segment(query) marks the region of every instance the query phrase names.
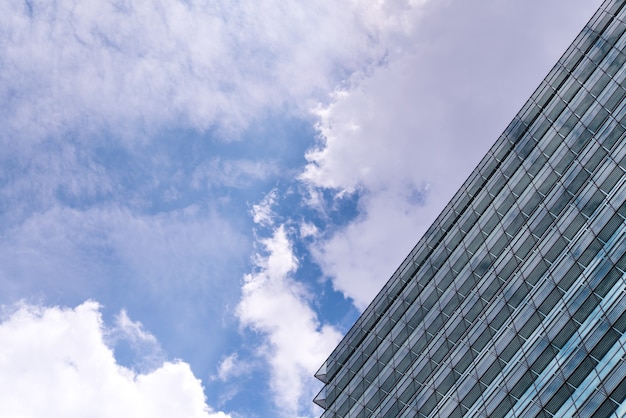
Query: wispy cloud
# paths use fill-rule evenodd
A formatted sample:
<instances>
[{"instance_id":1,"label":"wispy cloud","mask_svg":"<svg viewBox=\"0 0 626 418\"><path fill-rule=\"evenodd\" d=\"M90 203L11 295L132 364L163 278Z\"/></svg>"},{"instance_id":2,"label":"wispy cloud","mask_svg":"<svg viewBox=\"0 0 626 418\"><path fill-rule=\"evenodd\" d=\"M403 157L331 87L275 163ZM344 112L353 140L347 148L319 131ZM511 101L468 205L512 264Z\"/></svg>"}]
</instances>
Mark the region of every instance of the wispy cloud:
<instances>
[{"instance_id":1,"label":"wispy cloud","mask_svg":"<svg viewBox=\"0 0 626 418\"><path fill-rule=\"evenodd\" d=\"M22 140L47 137L69 130L96 133L105 129L130 139L172 124L203 130L215 125L225 132L237 131L259 117L264 108L292 104L304 112L312 97L321 97L347 74L360 68L385 54L380 38L401 19L402 8L368 2L300 1L288 4L275 0L228 2L166 1L131 0L122 2L101 0L84 3L35 0L27 2L3 2L0 8L4 23L0 29L2 72L0 76L0 103L5 110L2 117L6 138L19 134Z\"/></svg>"},{"instance_id":2,"label":"wispy cloud","mask_svg":"<svg viewBox=\"0 0 626 418\"><path fill-rule=\"evenodd\" d=\"M226 187L241 188L248 187L255 182L262 181L277 175L280 170L277 162L248 160L240 159L223 159L215 158L211 160L201 163L194 171L192 175L192 185L196 188Z\"/></svg>"},{"instance_id":3,"label":"wispy cloud","mask_svg":"<svg viewBox=\"0 0 626 418\"><path fill-rule=\"evenodd\" d=\"M227 381L235 377L248 373L250 369L250 365L240 359L237 353L232 353L225 358L221 361L218 367L216 378L222 381Z\"/></svg>"},{"instance_id":4,"label":"wispy cloud","mask_svg":"<svg viewBox=\"0 0 626 418\"><path fill-rule=\"evenodd\" d=\"M155 336L145 330L141 322L130 319L125 309L122 309L115 317L115 325L107 328L104 336L106 344L110 347L117 347L121 345L128 345L132 354L132 358L129 362L133 369L144 373L152 371L159 368L166 358L165 354ZM116 352L116 357L119 361L120 355Z\"/></svg>"},{"instance_id":5,"label":"wispy cloud","mask_svg":"<svg viewBox=\"0 0 626 418\"><path fill-rule=\"evenodd\" d=\"M278 191L274 189L266 195L259 204L253 204L250 212L252 216L254 223L263 226L270 226L274 223L274 219L275 215L273 211L273 206L277 203Z\"/></svg>"},{"instance_id":6,"label":"wispy cloud","mask_svg":"<svg viewBox=\"0 0 626 418\"><path fill-rule=\"evenodd\" d=\"M198 207L190 207L175 211L150 215L135 213L123 207L113 206L83 210L56 206L32 216L27 220L7 231L0 238L4 250L1 256L0 281L11 282L20 277L23 291L32 286L46 290L44 280L50 280L54 286L67 292L76 291L81 296L80 280L87 280L91 277L118 276L120 280L132 280L143 287L145 293L154 295L166 289L170 291L194 287L196 292L209 284L207 277L225 268L229 261L243 256L249 245L246 239L231 227L227 221L217 214Z\"/></svg>"},{"instance_id":7,"label":"wispy cloud","mask_svg":"<svg viewBox=\"0 0 626 418\"><path fill-rule=\"evenodd\" d=\"M87 302L73 309L23 305L0 323L0 344L2 348L0 359L0 415L15 417L40 416L66 418L86 416L108 418L124 416L228 418L226 413L212 411L206 404L201 382L194 376L188 364L180 361L163 363L153 371L145 374L139 374L116 363L111 349L104 342L106 332L96 302ZM138 332L145 338L147 334L138 323L123 319L123 327L128 328L131 323L136 336Z\"/></svg>"}]
</instances>

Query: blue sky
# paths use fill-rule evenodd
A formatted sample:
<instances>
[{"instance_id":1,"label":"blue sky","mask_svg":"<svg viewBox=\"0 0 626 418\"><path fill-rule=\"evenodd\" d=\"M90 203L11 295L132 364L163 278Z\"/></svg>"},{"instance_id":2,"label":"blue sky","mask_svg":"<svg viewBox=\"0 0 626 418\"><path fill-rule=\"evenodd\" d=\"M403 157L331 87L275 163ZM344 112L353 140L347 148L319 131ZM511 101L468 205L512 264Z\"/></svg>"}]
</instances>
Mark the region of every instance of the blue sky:
<instances>
[{"instance_id":1,"label":"blue sky","mask_svg":"<svg viewBox=\"0 0 626 418\"><path fill-rule=\"evenodd\" d=\"M87 1L7 0L0 9L0 415L20 417L146 416L157 417L313 417L322 413L311 401L322 385L311 377L599 5L599 0L461 0L303 1L97 0Z\"/></svg>"}]
</instances>

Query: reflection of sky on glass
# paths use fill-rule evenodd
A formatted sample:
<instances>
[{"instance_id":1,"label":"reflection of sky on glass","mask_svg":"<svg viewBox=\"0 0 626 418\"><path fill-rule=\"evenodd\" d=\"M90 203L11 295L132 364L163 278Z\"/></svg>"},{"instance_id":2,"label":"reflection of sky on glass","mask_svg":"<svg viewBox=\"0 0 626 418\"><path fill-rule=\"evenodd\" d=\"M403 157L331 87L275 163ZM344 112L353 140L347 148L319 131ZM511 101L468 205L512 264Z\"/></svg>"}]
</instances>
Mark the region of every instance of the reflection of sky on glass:
<instances>
[{"instance_id":1,"label":"reflection of sky on glass","mask_svg":"<svg viewBox=\"0 0 626 418\"><path fill-rule=\"evenodd\" d=\"M63 393L108 393L110 399L131 399L130 405L157 405L166 393L173 401L176 416L230 417L313 416L321 412L311 401L321 386L312 375L476 163L593 12L600 1L458 2L301 2L159 2L100 0L88 3L17 1L0 4L0 63L0 125L0 301L3 307L0 341L15 341L9 354L15 364L29 364L33 356L49 359L24 376L0 361L0 401L22 397L8 382L17 380L37 394L54 378ZM62 397L17 403L17 408L43 407L48 416L72 416ZM108 387L103 376L132 376L139 377ZM58 377L78 370L75 384ZM98 371L78 368L78 364L102 364ZM122 400L115 416L130 414ZM136 382L155 381L150 392ZM203 411L202 390L211 412ZM100 411L97 396L88 405ZM40 354L21 348L40 346Z\"/></svg>"}]
</instances>

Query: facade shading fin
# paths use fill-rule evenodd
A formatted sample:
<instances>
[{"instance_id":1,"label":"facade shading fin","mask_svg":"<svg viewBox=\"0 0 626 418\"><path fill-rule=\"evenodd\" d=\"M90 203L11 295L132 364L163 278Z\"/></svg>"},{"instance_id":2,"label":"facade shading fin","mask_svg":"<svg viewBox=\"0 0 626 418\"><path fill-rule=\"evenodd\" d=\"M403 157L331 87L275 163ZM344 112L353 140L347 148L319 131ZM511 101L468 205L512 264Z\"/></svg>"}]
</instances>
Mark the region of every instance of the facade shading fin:
<instances>
[{"instance_id":1,"label":"facade shading fin","mask_svg":"<svg viewBox=\"0 0 626 418\"><path fill-rule=\"evenodd\" d=\"M326 363L324 363L320 368L315 375L315 377L319 380L324 383L327 383L326 374Z\"/></svg>"}]
</instances>

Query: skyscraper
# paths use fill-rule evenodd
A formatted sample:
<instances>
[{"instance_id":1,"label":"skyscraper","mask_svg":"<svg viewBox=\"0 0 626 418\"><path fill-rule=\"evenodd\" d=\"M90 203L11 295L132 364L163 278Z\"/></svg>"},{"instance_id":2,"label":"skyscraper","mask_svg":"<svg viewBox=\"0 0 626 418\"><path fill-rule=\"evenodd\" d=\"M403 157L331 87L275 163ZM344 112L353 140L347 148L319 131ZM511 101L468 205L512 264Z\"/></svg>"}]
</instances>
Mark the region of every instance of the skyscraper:
<instances>
[{"instance_id":1,"label":"skyscraper","mask_svg":"<svg viewBox=\"0 0 626 418\"><path fill-rule=\"evenodd\" d=\"M314 401L326 410L322 417L569 417L626 417L626 0L606 0L395 273L315 375L326 384Z\"/></svg>"}]
</instances>

